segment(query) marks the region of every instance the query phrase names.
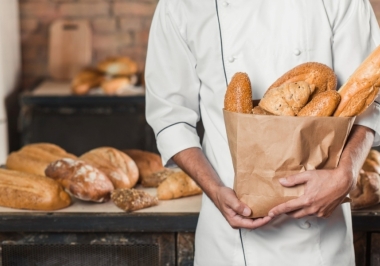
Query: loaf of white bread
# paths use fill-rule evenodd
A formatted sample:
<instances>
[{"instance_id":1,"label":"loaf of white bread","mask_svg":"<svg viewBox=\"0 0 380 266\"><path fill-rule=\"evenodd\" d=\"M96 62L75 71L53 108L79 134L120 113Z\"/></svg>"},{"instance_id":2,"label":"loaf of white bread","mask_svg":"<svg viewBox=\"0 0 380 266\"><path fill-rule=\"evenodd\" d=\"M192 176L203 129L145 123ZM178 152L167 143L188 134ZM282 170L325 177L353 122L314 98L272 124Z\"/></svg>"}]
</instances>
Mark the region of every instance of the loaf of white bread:
<instances>
[{"instance_id":1,"label":"loaf of white bread","mask_svg":"<svg viewBox=\"0 0 380 266\"><path fill-rule=\"evenodd\" d=\"M71 204L71 198L63 189L60 184L53 180L44 176L43 176L4 169L0 169L0 206L20 209L37 210L55 210L67 207Z\"/></svg>"}]
</instances>

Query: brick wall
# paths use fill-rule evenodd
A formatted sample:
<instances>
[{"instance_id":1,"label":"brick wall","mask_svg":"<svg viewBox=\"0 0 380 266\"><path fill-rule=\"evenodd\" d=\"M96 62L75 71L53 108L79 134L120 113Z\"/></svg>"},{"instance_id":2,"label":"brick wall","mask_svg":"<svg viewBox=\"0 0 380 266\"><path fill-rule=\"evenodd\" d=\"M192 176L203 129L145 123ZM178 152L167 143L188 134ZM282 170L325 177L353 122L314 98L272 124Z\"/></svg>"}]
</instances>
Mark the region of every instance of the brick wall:
<instances>
[{"instance_id":1,"label":"brick wall","mask_svg":"<svg viewBox=\"0 0 380 266\"><path fill-rule=\"evenodd\" d=\"M158 0L19 0L20 8L20 17L22 60L22 88L27 88L40 78L48 76L47 66L48 62L48 37L49 27L53 21L60 18L73 19L87 19L90 23L93 33L93 64L106 57L116 55L126 55L138 62L141 71L144 67L149 29L154 11L157 4Z\"/></svg>"},{"instance_id":2,"label":"brick wall","mask_svg":"<svg viewBox=\"0 0 380 266\"><path fill-rule=\"evenodd\" d=\"M121 54L126 55L137 61L141 70L144 68L144 63L145 59L148 35L152 16L158 0L19 0L20 4L20 20L22 47L22 52L23 88L26 88L35 82L38 78L47 76L47 66L48 30L52 21L59 18L66 18L71 19L84 18L90 21L93 32L93 61L94 63L108 56ZM372 5L380 22L380 0L371 0Z\"/></svg>"}]
</instances>

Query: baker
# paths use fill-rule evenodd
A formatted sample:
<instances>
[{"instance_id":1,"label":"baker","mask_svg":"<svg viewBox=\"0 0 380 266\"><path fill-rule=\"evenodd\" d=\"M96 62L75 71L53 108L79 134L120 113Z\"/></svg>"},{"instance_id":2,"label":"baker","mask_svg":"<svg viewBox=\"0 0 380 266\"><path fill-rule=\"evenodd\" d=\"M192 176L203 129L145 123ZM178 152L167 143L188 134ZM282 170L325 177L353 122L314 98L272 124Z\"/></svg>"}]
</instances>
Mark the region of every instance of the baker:
<instances>
[{"instance_id":1,"label":"baker","mask_svg":"<svg viewBox=\"0 0 380 266\"><path fill-rule=\"evenodd\" d=\"M369 0L335 0L313 1L267 0L160 0L151 26L146 67L146 116L156 135L157 145L165 164L173 161L187 172L203 188L204 194L196 232L195 247L195 265L209 266L256 265L303 265L346 266L355 264L350 209L349 204L340 204L353 185L362 163L371 146L380 144L380 111L379 98L361 115L357 118L337 169L309 171L285 178L281 185L288 186L305 183L305 195L298 200L275 207L268 216L258 219L247 219L252 211L237 199L232 189L234 173L227 140L222 110L227 85L234 74L239 71L248 73L251 80L254 100L262 97L266 90L279 76L299 64L312 61L322 63L333 68L338 78L338 86L342 85L366 57L380 42L379 28ZM201 147L195 125L202 118L205 130L204 140ZM318 188L323 188L324 193L317 193Z\"/></svg>"}]
</instances>

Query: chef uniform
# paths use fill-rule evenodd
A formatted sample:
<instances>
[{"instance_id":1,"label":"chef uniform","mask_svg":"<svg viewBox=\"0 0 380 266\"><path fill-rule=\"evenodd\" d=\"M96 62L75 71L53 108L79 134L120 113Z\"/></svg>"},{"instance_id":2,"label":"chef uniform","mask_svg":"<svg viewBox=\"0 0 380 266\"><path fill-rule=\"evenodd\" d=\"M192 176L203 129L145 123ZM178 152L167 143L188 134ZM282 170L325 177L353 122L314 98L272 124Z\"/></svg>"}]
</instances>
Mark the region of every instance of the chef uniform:
<instances>
[{"instance_id":1,"label":"chef uniform","mask_svg":"<svg viewBox=\"0 0 380 266\"><path fill-rule=\"evenodd\" d=\"M151 28L146 67L146 116L156 135L158 148L165 164L175 154L187 148L196 147L201 148L195 127L201 116L205 129L202 150L226 186L232 187L234 173L227 140L222 110L227 84L236 72L246 72L250 77L254 99L260 99L271 84L285 72L302 63L313 61L322 63L332 67L337 75L340 86L380 42L379 28L372 9L368 0L159 0ZM232 228L208 197L204 194L196 233L195 248L195 265L210 266L236 265L269 266L306 265L343 266L354 265L354 256L350 207L348 203L340 205L328 219L311 216L296 220L284 214L264 226L254 230L241 230L241 238L238 230ZM378 97L364 114L356 119L356 123L374 129L376 133L374 146L380 144L380 102Z\"/></svg>"}]
</instances>

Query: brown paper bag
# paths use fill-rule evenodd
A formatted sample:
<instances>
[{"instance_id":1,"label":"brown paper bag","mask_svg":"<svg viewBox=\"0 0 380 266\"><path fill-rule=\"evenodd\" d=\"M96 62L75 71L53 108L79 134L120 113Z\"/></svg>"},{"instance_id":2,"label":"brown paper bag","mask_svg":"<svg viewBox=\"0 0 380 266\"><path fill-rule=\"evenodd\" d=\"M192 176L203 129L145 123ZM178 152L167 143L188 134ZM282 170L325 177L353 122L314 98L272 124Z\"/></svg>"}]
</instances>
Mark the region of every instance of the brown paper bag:
<instances>
[{"instance_id":1,"label":"brown paper bag","mask_svg":"<svg viewBox=\"0 0 380 266\"><path fill-rule=\"evenodd\" d=\"M252 218L262 217L267 215L270 209L280 204L300 196L304 193L304 185L288 188L283 187L278 180L283 177L309 170L320 169L332 169L337 166L345 143L354 121L354 117L349 118L341 117L299 117L277 116L245 114L235 113L224 110L224 116L230 151L232 157L235 175L234 184L234 189L239 199L250 207L252 211Z\"/></svg>"}]
</instances>

